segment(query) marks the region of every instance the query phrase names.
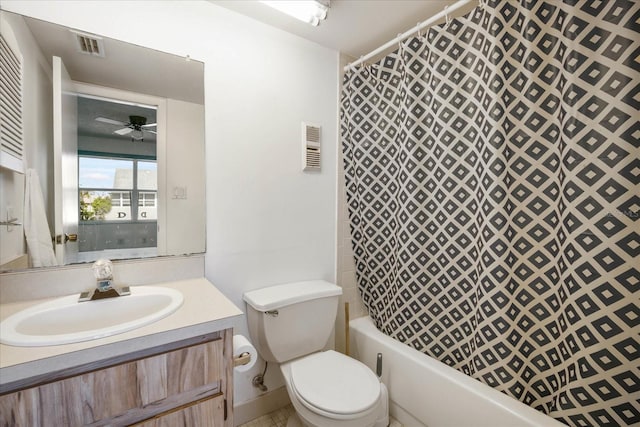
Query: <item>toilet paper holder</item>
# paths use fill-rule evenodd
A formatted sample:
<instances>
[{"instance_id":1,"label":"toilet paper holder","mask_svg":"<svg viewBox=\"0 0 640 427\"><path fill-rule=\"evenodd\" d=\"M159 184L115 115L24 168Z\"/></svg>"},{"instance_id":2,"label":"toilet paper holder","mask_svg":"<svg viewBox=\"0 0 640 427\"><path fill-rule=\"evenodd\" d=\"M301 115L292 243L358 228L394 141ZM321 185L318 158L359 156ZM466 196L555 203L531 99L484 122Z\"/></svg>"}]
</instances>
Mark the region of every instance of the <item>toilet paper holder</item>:
<instances>
[{"instance_id":1,"label":"toilet paper holder","mask_svg":"<svg viewBox=\"0 0 640 427\"><path fill-rule=\"evenodd\" d=\"M233 366L235 367L248 364L251 360L251 354L248 352L244 352L239 355L233 358Z\"/></svg>"}]
</instances>

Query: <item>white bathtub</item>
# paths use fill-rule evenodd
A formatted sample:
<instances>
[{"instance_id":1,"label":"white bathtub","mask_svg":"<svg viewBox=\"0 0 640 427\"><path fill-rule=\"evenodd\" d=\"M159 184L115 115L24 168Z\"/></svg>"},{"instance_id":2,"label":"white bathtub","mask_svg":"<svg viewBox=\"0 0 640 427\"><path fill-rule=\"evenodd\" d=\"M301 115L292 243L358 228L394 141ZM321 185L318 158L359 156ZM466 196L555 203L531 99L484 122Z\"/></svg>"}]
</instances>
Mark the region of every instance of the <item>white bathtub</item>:
<instances>
[{"instance_id":1,"label":"white bathtub","mask_svg":"<svg viewBox=\"0 0 640 427\"><path fill-rule=\"evenodd\" d=\"M520 402L422 353L381 333L367 316L350 321L351 355L366 364L375 372L377 353L383 353L383 366L382 379L389 389L391 415L407 427L421 426L432 427L488 427L563 426L565 425Z\"/></svg>"}]
</instances>

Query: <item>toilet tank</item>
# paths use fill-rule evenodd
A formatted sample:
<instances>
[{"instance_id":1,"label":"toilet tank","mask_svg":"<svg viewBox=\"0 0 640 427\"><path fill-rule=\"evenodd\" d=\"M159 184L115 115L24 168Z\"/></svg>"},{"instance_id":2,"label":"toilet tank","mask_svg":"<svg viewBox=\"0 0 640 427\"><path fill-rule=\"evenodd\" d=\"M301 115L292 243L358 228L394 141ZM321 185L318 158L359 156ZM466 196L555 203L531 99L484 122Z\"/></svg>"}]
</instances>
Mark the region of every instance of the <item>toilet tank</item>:
<instances>
[{"instance_id":1,"label":"toilet tank","mask_svg":"<svg viewBox=\"0 0 640 427\"><path fill-rule=\"evenodd\" d=\"M282 363L323 349L327 343L335 324L339 297L342 293L342 289L334 284L319 280L283 284L259 289L245 293L243 298L247 305L247 314L250 336L261 357L267 361Z\"/></svg>"}]
</instances>

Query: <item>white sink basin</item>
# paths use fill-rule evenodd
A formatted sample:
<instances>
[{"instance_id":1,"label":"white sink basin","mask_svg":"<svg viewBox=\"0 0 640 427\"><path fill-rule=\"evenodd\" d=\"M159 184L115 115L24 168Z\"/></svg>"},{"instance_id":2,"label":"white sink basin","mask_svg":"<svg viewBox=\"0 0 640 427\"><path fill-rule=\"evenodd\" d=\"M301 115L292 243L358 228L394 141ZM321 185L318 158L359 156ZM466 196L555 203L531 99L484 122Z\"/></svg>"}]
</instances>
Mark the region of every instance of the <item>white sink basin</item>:
<instances>
[{"instance_id":1,"label":"white sink basin","mask_svg":"<svg viewBox=\"0 0 640 427\"><path fill-rule=\"evenodd\" d=\"M154 322L169 315L178 309L183 301L183 295L178 291L170 288L147 286L132 286L130 295L93 301L78 302L78 295L66 296L25 309L8 317L0 323L0 343L15 346L42 346L66 344L97 339L125 332Z\"/></svg>"}]
</instances>

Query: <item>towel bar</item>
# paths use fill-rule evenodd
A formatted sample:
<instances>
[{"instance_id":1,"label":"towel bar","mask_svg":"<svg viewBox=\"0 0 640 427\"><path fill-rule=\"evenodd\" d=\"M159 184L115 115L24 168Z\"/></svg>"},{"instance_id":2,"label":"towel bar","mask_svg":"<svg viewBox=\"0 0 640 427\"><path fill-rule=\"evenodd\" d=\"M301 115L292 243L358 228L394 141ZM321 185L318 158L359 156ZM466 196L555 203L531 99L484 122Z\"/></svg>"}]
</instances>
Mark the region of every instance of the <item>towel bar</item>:
<instances>
[{"instance_id":1,"label":"towel bar","mask_svg":"<svg viewBox=\"0 0 640 427\"><path fill-rule=\"evenodd\" d=\"M18 218L11 218L10 220L8 217L6 221L0 221L0 226L7 226L7 230L9 227L10 226L22 226L22 222L18 222Z\"/></svg>"}]
</instances>

